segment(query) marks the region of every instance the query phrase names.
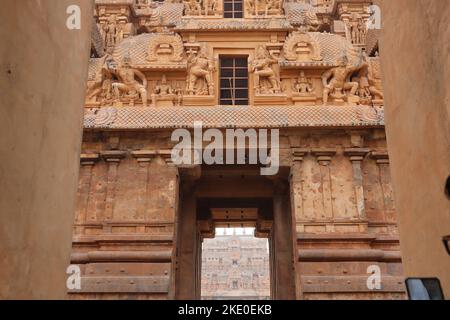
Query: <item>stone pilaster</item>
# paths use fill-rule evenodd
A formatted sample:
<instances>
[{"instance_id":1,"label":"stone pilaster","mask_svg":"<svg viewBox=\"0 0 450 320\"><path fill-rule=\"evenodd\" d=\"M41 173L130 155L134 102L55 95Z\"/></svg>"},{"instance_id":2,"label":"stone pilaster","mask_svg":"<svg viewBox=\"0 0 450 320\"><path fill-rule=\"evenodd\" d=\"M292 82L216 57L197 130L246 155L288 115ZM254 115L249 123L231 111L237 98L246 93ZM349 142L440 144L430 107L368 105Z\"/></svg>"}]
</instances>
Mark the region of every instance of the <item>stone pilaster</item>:
<instances>
[{"instance_id":1,"label":"stone pilaster","mask_svg":"<svg viewBox=\"0 0 450 320\"><path fill-rule=\"evenodd\" d=\"M329 220L333 219L334 215L333 214L332 191L331 186L331 177L330 166L332 159L332 157L336 155L336 149L313 149L312 154L316 157L320 167L319 169L320 171L322 190L323 210L322 217L317 217L322 219Z\"/></svg>"},{"instance_id":2,"label":"stone pilaster","mask_svg":"<svg viewBox=\"0 0 450 320\"><path fill-rule=\"evenodd\" d=\"M303 180L302 165L304 157L310 152L306 149L298 148L292 148L292 163L290 177L291 200L292 210L296 221L301 220L305 220L303 202Z\"/></svg>"},{"instance_id":3,"label":"stone pilaster","mask_svg":"<svg viewBox=\"0 0 450 320\"><path fill-rule=\"evenodd\" d=\"M386 213L393 212L395 209L395 204L393 196L393 192L391 182L389 168L389 154L385 151L377 152L379 151L375 151L370 154L371 159L375 159L379 169L380 182L383 194L384 207Z\"/></svg>"},{"instance_id":4,"label":"stone pilaster","mask_svg":"<svg viewBox=\"0 0 450 320\"><path fill-rule=\"evenodd\" d=\"M75 218L75 224L79 225L86 222L87 212L89 200L92 181L92 171L96 163L99 159L99 154L81 154L80 159L80 170L79 183L77 205L77 212Z\"/></svg>"},{"instance_id":5,"label":"stone pilaster","mask_svg":"<svg viewBox=\"0 0 450 320\"><path fill-rule=\"evenodd\" d=\"M115 196L116 187L117 179L118 169L120 162L125 156L127 152L121 151L115 151L106 151L101 153L102 158L107 162L108 166L106 195L105 204L105 210L103 216L103 221L107 222L112 220L113 216Z\"/></svg>"},{"instance_id":6,"label":"stone pilaster","mask_svg":"<svg viewBox=\"0 0 450 320\"><path fill-rule=\"evenodd\" d=\"M362 162L366 156L370 151L369 149L361 148L350 148L345 150L345 153L349 158L352 164L353 172L353 181L355 193L355 202L358 215L358 218L363 221L366 221L365 207L364 192L363 185Z\"/></svg>"},{"instance_id":7,"label":"stone pilaster","mask_svg":"<svg viewBox=\"0 0 450 320\"><path fill-rule=\"evenodd\" d=\"M149 174L149 168L150 162L154 159L156 155L156 151L152 150L141 150L137 151L133 151L132 156L137 159L138 165L138 174L137 178L139 183L136 212L136 219L141 221L145 220L146 209L148 205L148 201L151 190L150 191Z\"/></svg>"}]
</instances>

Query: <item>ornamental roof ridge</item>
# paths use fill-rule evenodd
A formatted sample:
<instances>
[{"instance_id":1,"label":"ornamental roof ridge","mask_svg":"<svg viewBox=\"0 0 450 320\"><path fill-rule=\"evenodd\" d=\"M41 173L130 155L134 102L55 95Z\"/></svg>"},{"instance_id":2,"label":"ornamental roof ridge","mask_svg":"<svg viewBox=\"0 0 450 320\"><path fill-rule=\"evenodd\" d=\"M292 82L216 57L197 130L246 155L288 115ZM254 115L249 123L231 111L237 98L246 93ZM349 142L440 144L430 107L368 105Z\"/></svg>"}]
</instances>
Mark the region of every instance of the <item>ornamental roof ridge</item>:
<instances>
[{"instance_id":1,"label":"ornamental roof ridge","mask_svg":"<svg viewBox=\"0 0 450 320\"><path fill-rule=\"evenodd\" d=\"M205 128L284 128L307 127L373 127L384 126L384 114L383 109L360 105L354 106L343 106L318 105L314 106L260 106L256 107L246 106L183 107L163 107L159 108L151 107L127 107L117 108L113 107L97 108L87 108L85 112L84 129L103 129L116 130L139 129L159 129L192 128L195 121L202 121Z\"/></svg>"},{"instance_id":2,"label":"ornamental roof ridge","mask_svg":"<svg viewBox=\"0 0 450 320\"><path fill-rule=\"evenodd\" d=\"M175 27L174 31L185 31L208 30L214 31L217 30L224 31L247 30L277 30L290 31L295 29L285 17L256 18L236 19L229 19L217 18L202 20L204 19L195 19L183 17L179 23Z\"/></svg>"}]
</instances>

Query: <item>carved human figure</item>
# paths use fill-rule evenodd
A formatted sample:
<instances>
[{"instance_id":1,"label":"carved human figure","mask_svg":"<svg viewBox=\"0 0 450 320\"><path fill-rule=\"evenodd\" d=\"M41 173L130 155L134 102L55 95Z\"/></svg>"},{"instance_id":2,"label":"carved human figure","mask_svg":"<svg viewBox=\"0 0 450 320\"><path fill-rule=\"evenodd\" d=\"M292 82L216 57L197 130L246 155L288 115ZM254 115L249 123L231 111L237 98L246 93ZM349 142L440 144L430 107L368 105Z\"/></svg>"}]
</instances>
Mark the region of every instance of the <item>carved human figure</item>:
<instances>
[{"instance_id":1,"label":"carved human figure","mask_svg":"<svg viewBox=\"0 0 450 320\"><path fill-rule=\"evenodd\" d=\"M136 5L137 3L137 7L142 8L140 7L145 7L149 5L149 0L137 0Z\"/></svg>"},{"instance_id":2,"label":"carved human figure","mask_svg":"<svg viewBox=\"0 0 450 320\"><path fill-rule=\"evenodd\" d=\"M269 15L270 11L272 11L276 14L277 14L281 13L282 1L280 0L265 0L265 14L266 16Z\"/></svg>"},{"instance_id":3,"label":"carved human figure","mask_svg":"<svg viewBox=\"0 0 450 320\"><path fill-rule=\"evenodd\" d=\"M160 95L166 95L174 93L170 84L168 84L167 80L166 75L163 74L162 77L161 82L156 85L154 91L155 94Z\"/></svg>"},{"instance_id":4,"label":"carved human figure","mask_svg":"<svg viewBox=\"0 0 450 320\"><path fill-rule=\"evenodd\" d=\"M121 65L116 69L114 71L114 75L118 78L120 82L113 82L112 87L116 98L120 97L121 93L124 93L128 95L139 94L141 98L143 106L146 107L147 105L147 80L144 74L140 71L136 69L131 68L131 60L129 56L125 56L122 61ZM136 80L136 77L140 79L142 83Z\"/></svg>"},{"instance_id":5,"label":"carved human figure","mask_svg":"<svg viewBox=\"0 0 450 320\"><path fill-rule=\"evenodd\" d=\"M254 80L256 93L259 94L265 91L270 91L273 93L280 93L280 82L276 73L272 66L278 63L278 59L261 46L256 50L256 57L252 62L250 68L250 72L254 72ZM267 80L270 85L269 89L264 81Z\"/></svg>"},{"instance_id":6,"label":"carved human figure","mask_svg":"<svg viewBox=\"0 0 450 320\"><path fill-rule=\"evenodd\" d=\"M191 52L188 57L188 69L187 90L186 90L189 95L212 95L214 90L214 85L211 74L214 70L214 66L212 61L207 57L205 48L202 48L198 54ZM203 85L197 85L203 80Z\"/></svg>"},{"instance_id":7,"label":"carved human figure","mask_svg":"<svg viewBox=\"0 0 450 320\"><path fill-rule=\"evenodd\" d=\"M203 0L204 14L205 15L214 15L216 10L217 4L217 0Z\"/></svg>"},{"instance_id":8,"label":"carved human figure","mask_svg":"<svg viewBox=\"0 0 450 320\"><path fill-rule=\"evenodd\" d=\"M362 43L361 38L361 27L364 23L362 18L361 15L355 13L351 16L351 20L350 21L349 20L347 25L349 30L350 37L353 44L360 44Z\"/></svg>"},{"instance_id":9,"label":"carved human figure","mask_svg":"<svg viewBox=\"0 0 450 320\"><path fill-rule=\"evenodd\" d=\"M167 81L166 75L163 74L162 77L161 81L157 83L153 91L152 100L152 104L156 107L156 103L157 97L161 97L170 95L174 94L174 91L172 87Z\"/></svg>"},{"instance_id":10,"label":"carved human figure","mask_svg":"<svg viewBox=\"0 0 450 320\"><path fill-rule=\"evenodd\" d=\"M295 83L293 87L293 88L295 92L305 96L310 95L314 92L314 88L312 83L306 78L304 71L301 71L299 77Z\"/></svg>"},{"instance_id":11,"label":"carved human figure","mask_svg":"<svg viewBox=\"0 0 450 320\"><path fill-rule=\"evenodd\" d=\"M248 14L251 15L257 15L257 0L245 0L245 2Z\"/></svg>"},{"instance_id":12,"label":"carved human figure","mask_svg":"<svg viewBox=\"0 0 450 320\"><path fill-rule=\"evenodd\" d=\"M367 32L366 27L366 23L365 25L363 18L359 19L357 27L358 33L358 39L357 39L359 44L364 44L366 41L366 34Z\"/></svg>"},{"instance_id":13,"label":"carved human figure","mask_svg":"<svg viewBox=\"0 0 450 320\"><path fill-rule=\"evenodd\" d=\"M184 0L186 14L189 15L201 15L202 13L202 0Z\"/></svg>"},{"instance_id":14,"label":"carved human figure","mask_svg":"<svg viewBox=\"0 0 450 320\"><path fill-rule=\"evenodd\" d=\"M369 90L373 97L373 99L379 100L383 100L384 98L381 76L379 69L376 68L373 63L369 63L368 72Z\"/></svg>"},{"instance_id":15,"label":"carved human figure","mask_svg":"<svg viewBox=\"0 0 450 320\"><path fill-rule=\"evenodd\" d=\"M112 82L113 76L111 72L109 67L112 63L112 59L109 55L105 55L103 59L101 68L98 69L93 78L87 84L87 91L86 96L88 101L95 99L99 102L104 103L112 99Z\"/></svg>"},{"instance_id":16,"label":"carved human figure","mask_svg":"<svg viewBox=\"0 0 450 320\"><path fill-rule=\"evenodd\" d=\"M370 102L372 95L370 89L368 74L368 67L365 67L360 70L358 75L356 78L358 82L359 86L358 87L358 94L362 101L367 103L371 103Z\"/></svg>"},{"instance_id":17,"label":"carved human figure","mask_svg":"<svg viewBox=\"0 0 450 320\"><path fill-rule=\"evenodd\" d=\"M119 28L117 24L117 19L116 15L113 15L109 16L107 21L103 28L105 35L104 40L105 46L109 48L114 46L118 40Z\"/></svg>"},{"instance_id":18,"label":"carved human figure","mask_svg":"<svg viewBox=\"0 0 450 320\"><path fill-rule=\"evenodd\" d=\"M348 65L347 58L343 57L338 61L339 65L325 72L322 76L323 88L324 86L323 95L323 103L327 105L330 94L334 94L343 95L347 89L349 91L349 96L355 96L359 86L359 82L351 82L349 78L354 72L368 66L367 62L364 58L363 54L360 54L360 59L358 63L354 65Z\"/></svg>"}]
</instances>

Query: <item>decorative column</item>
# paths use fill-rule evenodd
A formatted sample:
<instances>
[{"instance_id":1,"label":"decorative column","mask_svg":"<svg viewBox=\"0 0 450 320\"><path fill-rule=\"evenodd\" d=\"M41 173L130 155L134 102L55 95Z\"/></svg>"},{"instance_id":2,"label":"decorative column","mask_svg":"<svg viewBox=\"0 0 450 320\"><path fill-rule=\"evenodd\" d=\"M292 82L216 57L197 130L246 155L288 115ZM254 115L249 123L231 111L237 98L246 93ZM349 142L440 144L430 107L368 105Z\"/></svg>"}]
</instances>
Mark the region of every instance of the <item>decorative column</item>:
<instances>
[{"instance_id":1,"label":"decorative column","mask_svg":"<svg viewBox=\"0 0 450 320\"><path fill-rule=\"evenodd\" d=\"M304 157L308 154L309 150L300 148L292 148L292 163L290 175L291 203L293 215L295 222L296 232L303 232L304 227L297 225L297 221L306 220L304 213L303 200L303 171L302 165Z\"/></svg>"},{"instance_id":2,"label":"decorative column","mask_svg":"<svg viewBox=\"0 0 450 320\"><path fill-rule=\"evenodd\" d=\"M86 222L88 206L90 194L92 179L92 171L95 164L99 159L99 154L81 154L80 159L80 163L81 165L80 170L79 183L77 203L77 213L75 219L75 224L77 225L82 224Z\"/></svg>"},{"instance_id":3,"label":"decorative column","mask_svg":"<svg viewBox=\"0 0 450 320\"><path fill-rule=\"evenodd\" d=\"M364 221L366 220L365 208L364 193L363 185L362 162L366 156L370 151L369 149L361 148L349 148L345 150L345 154L349 157L352 164L353 172L353 181L355 193L355 202L359 220Z\"/></svg>"},{"instance_id":4,"label":"decorative column","mask_svg":"<svg viewBox=\"0 0 450 320\"><path fill-rule=\"evenodd\" d=\"M133 157L137 160L139 166L138 169L138 178L139 185L136 210L136 214L135 218L142 221L145 220L145 214L148 202L150 192L149 185L149 165L152 160L156 155L156 151L148 150L141 150L139 151L133 151L132 153Z\"/></svg>"},{"instance_id":5,"label":"decorative column","mask_svg":"<svg viewBox=\"0 0 450 320\"><path fill-rule=\"evenodd\" d=\"M322 219L331 220L334 218L333 211L332 195L331 184L331 178L330 165L332 157L336 155L336 149L313 149L311 153L316 157L318 162L320 166L320 174L321 178L322 192L323 208L322 217L317 217Z\"/></svg>"},{"instance_id":6,"label":"decorative column","mask_svg":"<svg viewBox=\"0 0 450 320\"><path fill-rule=\"evenodd\" d=\"M112 220L113 216L116 186L118 170L119 165L121 160L126 156L126 152L122 151L112 150L114 151L106 151L101 153L102 158L106 161L108 165L107 182L106 194L105 205L105 210L103 216L103 221L107 222Z\"/></svg>"}]
</instances>

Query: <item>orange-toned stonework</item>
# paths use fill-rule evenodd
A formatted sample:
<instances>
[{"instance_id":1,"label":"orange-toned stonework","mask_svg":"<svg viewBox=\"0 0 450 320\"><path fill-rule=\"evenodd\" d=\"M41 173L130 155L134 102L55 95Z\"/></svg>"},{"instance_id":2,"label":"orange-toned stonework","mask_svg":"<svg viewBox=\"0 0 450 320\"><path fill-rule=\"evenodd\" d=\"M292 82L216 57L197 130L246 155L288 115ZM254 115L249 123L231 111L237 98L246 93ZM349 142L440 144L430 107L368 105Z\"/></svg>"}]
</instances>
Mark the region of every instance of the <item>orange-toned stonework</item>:
<instances>
[{"instance_id":1,"label":"orange-toned stonework","mask_svg":"<svg viewBox=\"0 0 450 320\"><path fill-rule=\"evenodd\" d=\"M74 228L72 262L82 268L82 290L69 292L74 299L106 299L119 298L142 299L200 299L201 241L214 236L215 227L244 226L256 228L255 236L268 238L270 246L271 294L273 299L401 299L405 297L395 211L384 128L384 108L376 30L368 30L366 23L370 16L370 0L338 0L284 1L280 0L206 1L97 0L87 90L77 210ZM175 166L170 157L172 131L176 128L192 129L195 121L202 121L205 128L276 128L280 129L280 170L275 177L262 177L255 165ZM380 266L382 279L381 290L367 288L368 266Z\"/></svg>"}]
</instances>

